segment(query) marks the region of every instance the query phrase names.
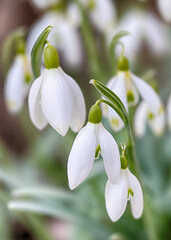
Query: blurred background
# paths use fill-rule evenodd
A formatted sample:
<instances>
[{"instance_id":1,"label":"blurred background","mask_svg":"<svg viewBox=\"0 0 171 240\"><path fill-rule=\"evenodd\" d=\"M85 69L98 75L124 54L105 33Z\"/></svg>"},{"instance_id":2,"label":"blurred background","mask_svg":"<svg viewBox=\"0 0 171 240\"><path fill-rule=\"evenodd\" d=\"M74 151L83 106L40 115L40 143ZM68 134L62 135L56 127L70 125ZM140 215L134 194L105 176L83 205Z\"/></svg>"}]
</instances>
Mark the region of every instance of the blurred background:
<instances>
[{"instance_id":1,"label":"blurred background","mask_svg":"<svg viewBox=\"0 0 171 240\"><path fill-rule=\"evenodd\" d=\"M166 122L165 130L162 136L158 137L147 126L145 134L140 139L135 136L135 149L142 176L142 184L145 190L144 194L145 204L144 214L140 220L133 219L128 205L126 212L117 223L112 223L106 213L104 197L104 191L107 178L104 171L102 159L97 160L89 177L75 191L69 191L66 168L68 155L75 137L74 133L69 131L64 139L49 126L41 132L36 129L31 122L29 117L27 99L26 99L22 108L17 114L11 114L5 105L4 96L4 88L7 75L15 56L14 43L7 45L12 32L23 26L27 46L39 36L32 33L42 27L41 20L47 27L53 19L45 15L53 11L56 15L65 14L66 25L60 25L61 29L58 34L63 37L58 41L59 54L62 68L78 82L83 92L88 110L95 100L101 96L89 85L89 80L94 78L106 84L113 75L117 65L110 62L109 44L112 37L118 30L129 30L132 36L124 38L125 52L130 61L131 70L137 75L142 77L156 88L162 99L167 110L167 102L171 88L171 29L170 20L163 17L162 12L156 1L120 0L111 1L112 5L111 14L102 9L93 12L95 0L89 1L88 7L82 3L81 21L77 15L77 11L70 15L68 7L72 2L76 5L77 1L58 0L49 5L41 5L47 1L41 0L37 1L17 0L0 0L0 119L0 240L99 240L144 239L151 240L170 239L171 233L171 133ZM124 135L123 131L116 133L111 129L106 118L102 122L120 144ZM74 28L74 36L73 45L70 45L70 39L67 33ZM132 107L129 112L132 123L136 108ZM74 43L78 41L79 48L75 49ZM65 33L63 30L68 23L70 24ZM110 14L110 24L105 25ZM115 52L121 52L118 47ZM69 45L73 52L69 52Z\"/></svg>"}]
</instances>

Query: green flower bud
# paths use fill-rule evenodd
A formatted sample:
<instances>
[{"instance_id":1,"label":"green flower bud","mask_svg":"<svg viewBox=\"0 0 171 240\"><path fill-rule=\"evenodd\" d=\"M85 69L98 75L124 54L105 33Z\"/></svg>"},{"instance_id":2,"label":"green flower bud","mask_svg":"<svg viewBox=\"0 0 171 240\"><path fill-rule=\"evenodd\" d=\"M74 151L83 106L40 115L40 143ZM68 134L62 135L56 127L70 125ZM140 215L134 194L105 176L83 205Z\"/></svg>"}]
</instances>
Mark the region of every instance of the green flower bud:
<instances>
[{"instance_id":1,"label":"green flower bud","mask_svg":"<svg viewBox=\"0 0 171 240\"><path fill-rule=\"evenodd\" d=\"M123 155L120 156L121 164L121 169L126 169L128 167L128 163L127 158Z\"/></svg>"},{"instance_id":2,"label":"green flower bud","mask_svg":"<svg viewBox=\"0 0 171 240\"><path fill-rule=\"evenodd\" d=\"M100 107L98 106L100 105L94 105L90 108L89 115L89 122L92 123L97 124L101 122L102 118L102 112Z\"/></svg>"},{"instance_id":3,"label":"green flower bud","mask_svg":"<svg viewBox=\"0 0 171 240\"><path fill-rule=\"evenodd\" d=\"M128 71L129 69L129 64L128 60L125 56L121 55L118 60L118 70L121 71Z\"/></svg>"},{"instance_id":4,"label":"green flower bud","mask_svg":"<svg viewBox=\"0 0 171 240\"><path fill-rule=\"evenodd\" d=\"M49 44L45 49L44 52L44 60L45 68L47 69L58 68L59 66L59 58L58 53L55 47Z\"/></svg>"}]
</instances>

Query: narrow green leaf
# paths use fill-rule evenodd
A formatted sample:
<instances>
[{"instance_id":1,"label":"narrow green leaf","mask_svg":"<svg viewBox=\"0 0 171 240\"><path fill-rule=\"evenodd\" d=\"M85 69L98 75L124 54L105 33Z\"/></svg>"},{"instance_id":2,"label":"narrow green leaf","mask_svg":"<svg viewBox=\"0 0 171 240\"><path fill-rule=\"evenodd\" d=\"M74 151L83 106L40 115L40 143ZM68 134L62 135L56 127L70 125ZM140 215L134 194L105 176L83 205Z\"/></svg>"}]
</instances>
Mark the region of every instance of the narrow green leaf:
<instances>
[{"instance_id":1,"label":"narrow green leaf","mask_svg":"<svg viewBox=\"0 0 171 240\"><path fill-rule=\"evenodd\" d=\"M118 96L112 91L104 85L98 81L96 80L91 80L90 82L92 85L96 87L96 88L99 92L101 94L107 99L114 105L113 108L116 108L113 110L117 111L117 112L121 118L122 120L123 118L124 123L126 123L130 120L128 120L128 115L124 105ZM108 102L105 103L112 107L111 104L108 104Z\"/></svg>"},{"instance_id":2,"label":"narrow green leaf","mask_svg":"<svg viewBox=\"0 0 171 240\"><path fill-rule=\"evenodd\" d=\"M42 56L44 47L46 43L47 38L52 29L52 26L47 26L49 27L45 28L36 41L33 47L31 54L31 61L33 74L34 78L36 78L40 76L40 72L42 60Z\"/></svg>"}]
</instances>

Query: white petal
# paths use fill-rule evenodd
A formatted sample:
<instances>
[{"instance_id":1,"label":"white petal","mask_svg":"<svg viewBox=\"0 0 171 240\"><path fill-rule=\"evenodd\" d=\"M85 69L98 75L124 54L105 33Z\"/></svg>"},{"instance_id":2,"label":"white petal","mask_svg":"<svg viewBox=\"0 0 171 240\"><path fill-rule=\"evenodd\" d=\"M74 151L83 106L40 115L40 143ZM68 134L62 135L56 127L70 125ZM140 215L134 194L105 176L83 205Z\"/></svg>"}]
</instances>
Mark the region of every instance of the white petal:
<instances>
[{"instance_id":1,"label":"white petal","mask_svg":"<svg viewBox=\"0 0 171 240\"><path fill-rule=\"evenodd\" d=\"M71 24L72 25L76 27L79 27L81 23L82 19L81 20L81 15L80 11L78 7L75 3L71 2L70 2L67 8L67 14L69 21Z\"/></svg>"},{"instance_id":2,"label":"white petal","mask_svg":"<svg viewBox=\"0 0 171 240\"><path fill-rule=\"evenodd\" d=\"M149 108L152 113L157 114L161 111L161 109L162 105L159 97L152 87L147 83L140 78L135 75L131 73L131 76L134 83L139 91L139 92L141 96L148 105Z\"/></svg>"},{"instance_id":3,"label":"white petal","mask_svg":"<svg viewBox=\"0 0 171 240\"><path fill-rule=\"evenodd\" d=\"M140 218L143 212L143 194L141 186L137 178L127 169L126 171L127 171L128 182L129 184L128 188L131 188L133 192L134 196L130 196L131 209L133 217L137 219Z\"/></svg>"},{"instance_id":4,"label":"white petal","mask_svg":"<svg viewBox=\"0 0 171 240\"><path fill-rule=\"evenodd\" d=\"M37 7L40 9L44 9L52 6L58 3L60 1L58 0L31 0L36 6Z\"/></svg>"},{"instance_id":5,"label":"white petal","mask_svg":"<svg viewBox=\"0 0 171 240\"><path fill-rule=\"evenodd\" d=\"M171 131L171 95L170 95L168 100L167 107L167 119L169 128Z\"/></svg>"},{"instance_id":6,"label":"white petal","mask_svg":"<svg viewBox=\"0 0 171 240\"><path fill-rule=\"evenodd\" d=\"M171 9L171 1L169 0L160 0L156 1L158 2L158 7L161 14L165 21L170 22L171 20L171 13L170 15Z\"/></svg>"},{"instance_id":7,"label":"white petal","mask_svg":"<svg viewBox=\"0 0 171 240\"><path fill-rule=\"evenodd\" d=\"M74 107L73 109L71 125L70 124L71 129L75 132L78 132L83 125L85 121L86 109L84 98L81 90L79 86L75 80L64 72L60 67L60 70L63 75L64 74L66 80L67 80L73 94L74 103Z\"/></svg>"},{"instance_id":8,"label":"white petal","mask_svg":"<svg viewBox=\"0 0 171 240\"><path fill-rule=\"evenodd\" d=\"M28 100L29 108L29 112L32 123L40 130L42 130L47 124L47 122L44 117L42 112L41 105L41 97L40 90L42 82L42 76L41 76L35 80L32 85L30 89Z\"/></svg>"},{"instance_id":9,"label":"white petal","mask_svg":"<svg viewBox=\"0 0 171 240\"><path fill-rule=\"evenodd\" d=\"M95 6L90 13L90 16L93 23L100 31L104 32L108 32L111 28L115 22L116 13L114 4L115 3L110 0L97 0L99 1L95 1ZM100 22L99 20L100 18Z\"/></svg>"},{"instance_id":10,"label":"white petal","mask_svg":"<svg viewBox=\"0 0 171 240\"><path fill-rule=\"evenodd\" d=\"M60 67L56 68L58 69L45 69L43 73L42 79L41 94L41 105L43 114L48 123L59 133L63 136L67 133L68 130L71 123L72 118L73 106L73 95L67 80L63 74L61 72Z\"/></svg>"},{"instance_id":11,"label":"white petal","mask_svg":"<svg viewBox=\"0 0 171 240\"><path fill-rule=\"evenodd\" d=\"M22 55L18 55L14 60L13 64L8 73L7 78L5 84L4 94L5 98L5 102L8 109L10 113L16 113L21 110L22 107L25 99L25 91L24 80L25 82L24 75L24 64L23 57Z\"/></svg>"},{"instance_id":12,"label":"white petal","mask_svg":"<svg viewBox=\"0 0 171 240\"><path fill-rule=\"evenodd\" d=\"M138 103L139 100L139 96L137 90L132 81L131 78L130 72L127 72L125 75L126 86L127 98L128 105L129 107L134 106Z\"/></svg>"},{"instance_id":13,"label":"white petal","mask_svg":"<svg viewBox=\"0 0 171 240\"><path fill-rule=\"evenodd\" d=\"M97 143L95 142L97 141L96 136L96 125L98 124L93 124L88 122L86 126L79 132L73 144L71 151L69 155L68 164L67 168L68 174L69 185L71 189L72 189L76 188L79 184L85 180L85 179L89 174L92 168L94 160L96 147Z\"/></svg>"},{"instance_id":14,"label":"white petal","mask_svg":"<svg viewBox=\"0 0 171 240\"><path fill-rule=\"evenodd\" d=\"M138 137L142 137L144 135L147 121L148 113L148 108L147 104L143 101L142 101L137 108L135 113L134 120L134 129L135 133Z\"/></svg>"},{"instance_id":15,"label":"white petal","mask_svg":"<svg viewBox=\"0 0 171 240\"><path fill-rule=\"evenodd\" d=\"M114 222L118 221L123 214L126 208L127 204L127 191L128 193L127 181L126 177L124 173L124 169L123 171L122 169L120 177L117 182L117 183L113 185L109 180L107 182L105 192L105 196L106 208L109 216L113 222Z\"/></svg>"},{"instance_id":16,"label":"white petal","mask_svg":"<svg viewBox=\"0 0 171 240\"><path fill-rule=\"evenodd\" d=\"M164 109L158 114L154 115L152 119L149 118L148 121L148 123L154 134L158 136L162 135L164 133L165 123L165 114Z\"/></svg>"},{"instance_id":17,"label":"white petal","mask_svg":"<svg viewBox=\"0 0 171 240\"><path fill-rule=\"evenodd\" d=\"M108 177L113 184L115 183L120 175L120 171L121 167L120 162L120 157L119 150L117 144L115 140L109 132L104 128L102 124L100 124L99 133L99 140L101 151L103 158L105 169Z\"/></svg>"},{"instance_id":18,"label":"white petal","mask_svg":"<svg viewBox=\"0 0 171 240\"><path fill-rule=\"evenodd\" d=\"M125 73L123 72L119 72L117 76L117 80L116 80L114 85L110 88L120 99L123 103L127 111L128 107L127 104L127 100L125 84ZM121 130L124 126L123 122L116 112L110 107L108 109L108 117L111 127L116 131L117 131Z\"/></svg>"}]
</instances>

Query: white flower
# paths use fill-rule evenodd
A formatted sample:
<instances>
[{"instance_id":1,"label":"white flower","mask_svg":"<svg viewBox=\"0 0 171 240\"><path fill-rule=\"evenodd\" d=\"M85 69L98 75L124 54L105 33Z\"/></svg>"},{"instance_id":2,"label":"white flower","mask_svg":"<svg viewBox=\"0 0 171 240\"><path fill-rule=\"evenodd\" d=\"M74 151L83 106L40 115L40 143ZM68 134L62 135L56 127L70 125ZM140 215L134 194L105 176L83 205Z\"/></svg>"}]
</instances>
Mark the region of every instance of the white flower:
<instances>
[{"instance_id":1,"label":"white flower","mask_svg":"<svg viewBox=\"0 0 171 240\"><path fill-rule=\"evenodd\" d=\"M162 104L160 100L160 99L156 93L150 85L129 71L118 71L116 76L114 77L108 82L107 87L110 89L120 98L124 105L127 111L128 107L129 106L133 106L137 104L139 99L139 94L140 94L142 98L146 103L148 106L149 111L155 115L161 114ZM104 116L108 118L109 121L112 128L116 131L118 131L124 126L122 121L116 112L108 106L104 105L102 109L103 111Z\"/></svg>"},{"instance_id":2,"label":"white flower","mask_svg":"<svg viewBox=\"0 0 171 240\"><path fill-rule=\"evenodd\" d=\"M89 12L90 18L95 27L100 31L106 33L111 30L115 23L116 19L116 11L115 6L113 1L109 0L81 0L83 6L91 8L89 10Z\"/></svg>"},{"instance_id":3,"label":"white flower","mask_svg":"<svg viewBox=\"0 0 171 240\"><path fill-rule=\"evenodd\" d=\"M98 123L96 124L88 122L86 126L82 129L81 129L76 138L73 144L71 151L69 155L68 164L68 173L69 185L71 189L76 188L80 183L84 181L89 174L93 166L95 155L97 157L99 149L103 158L105 169L108 177L112 183L115 183L118 178L120 174L120 167L121 169L120 160L120 156L118 147L114 139L110 133L103 127L102 123Z\"/></svg>"},{"instance_id":4,"label":"white flower","mask_svg":"<svg viewBox=\"0 0 171 240\"><path fill-rule=\"evenodd\" d=\"M137 219L141 217L143 210L143 196L142 189L138 180L129 170L128 168L126 169L122 169L121 172L120 176L118 180L115 184L112 184L108 179L106 186L105 194L106 208L109 216L113 222L114 222L118 221L123 214L125 210L127 205L127 201L130 200L131 209L133 217Z\"/></svg>"},{"instance_id":5,"label":"white flower","mask_svg":"<svg viewBox=\"0 0 171 240\"><path fill-rule=\"evenodd\" d=\"M167 119L169 128L171 131L171 96L170 94L167 104Z\"/></svg>"},{"instance_id":6,"label":"white flower","mask_svg":"<svg viewBox=\"0 0 171 240\"><path fill-rule=\"evenodd\" d=\"M149 51L156 57L162 58L160 57L168 52L169 44L167 33L163 25L159 19L152 13L137 11L133 10L135 11L131 11L126 14L118 25L117 30L116 28L114 32L114 36L118 31L124 30L130 32L130 35L125 37L121 40L125 47L125 55L130 57L128 59L135 60L137 56L139 51L143 44L144 41L148 47ZM113 35L113 34L112 34L109 39L109 44Z\"/></svg>"},{"instance_id":7,"label":"white flower","mask_svg":"<svg viewBox=\"0 0 171 240\"><path fill-rule=\"evenodd\" d=\"M60 1L58 0L31 0L35 6L41 10L55 5Z\"/></svg>"},{"instance_id":8,"label":"white flower","mask_svg":"<svg viewBox=\"0 0 171 240\"><path fill-rule=\"evenodd\" d=\"M34 44L38 37L41 33L48 25L52 25L54 27L53 28L50 33L47 40L51 42L59 51L61 51L63 57L66 63L70 66L74 67L78 67L82 61L82 52L81 48L82 48L80 36L77 30L78 27L80 23L80 19L78 19L75 14L75 18L74 19L71 12L76 10L73 7L68 10L68 15L67 15L53 11L51 11L45 14L38 20L36 22L32 27L28 35L27 44L27 52L30 54Z\"/></svg>"},{"instance_id":9,"label":"white flower","mask_svg":"<svg viewBox=\"0 0 171 240\"><path fill-rule=\"evenodd\" d=\"M5 102L7 108L9 112L14 113L16 113L20 111L23 105L29 89L30 84L27 83L28 78L31 78L31 71L30 67L29 60L26 55L22 54L17 54L12 65L8 72L5 84L4 92Z\"/></svg>"},{"instance_id":10,"label":"white flower","mask_svg":"<svg viewBox=\"0 0 171 240\"><path fill-rule=\"evenodd\" d=\"M42 75L34 81L31 87L29 95L29 110L31 119L34 125L39 129L43 129L48 123L59 133L63 136L67 133L69 127L75 132L79 131L83 124L85 119L85 104L83 95L78 85L73 78L72 78L63 71L61 67L57 67L59 68L44 69Z\"/></svg>"},{"instance_id":11,"label":"white flower","mask_svg":"<svg viewBox=\"0 0 171 240\"><path fill-rule=\"evenodd\" d=\"M158 7L161 14L163 18L166 22L171 22L171 13L170 15L171 9L171 1L169 0L157 0Z\"/></svg>"},{"instance_id":12,"label":"white flower","mask_svg":"<svg viewBox=\"0 0 171 240\"><path fill-rule=\"evenodd\" d=\"M143 103L142 101L138 107L137 107L134 118L134 129L135 133L138 137L142 137L144 135L146 127L146 121L154 134L159 136L163 134L165 126L165 115L163 107L161 107L161 112L158 112L160 113L154 115L149 109L147 103L143 101Z\"/></svg>"}]
</instances>

